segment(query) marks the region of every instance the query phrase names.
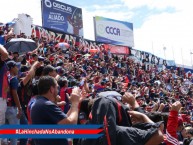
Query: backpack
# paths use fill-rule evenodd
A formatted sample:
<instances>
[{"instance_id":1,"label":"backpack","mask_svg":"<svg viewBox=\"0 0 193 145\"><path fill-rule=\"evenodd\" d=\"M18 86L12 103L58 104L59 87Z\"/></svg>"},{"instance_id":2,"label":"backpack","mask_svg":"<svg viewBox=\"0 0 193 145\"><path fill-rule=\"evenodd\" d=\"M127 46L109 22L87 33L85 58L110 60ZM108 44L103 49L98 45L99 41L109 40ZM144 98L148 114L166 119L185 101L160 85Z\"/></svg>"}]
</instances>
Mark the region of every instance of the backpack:
<instances>
[{"instance_id":1,"label":"backpack","mask_svg":"<svg viewBox=\"0 0 193 145\"><path fill-rule=\"evenodd\" d=\"M105 96L107 97L100 97L96 99L93 105L91 112L89 116L89 120L88 124L96 124L103 125L103 132L101 133L105 134L97 139L80 139L79 141L79 145L117 145L117 141L116 138L117 134L116 131L117 125L124 126L131 126L131 121L129 115L127 115L127 108L117 100L111 97Z\"/></svg>"},{"instance_id":2,"label":"backpack","mask_svg":"<svg viewBox=\"0 0 193 145\"><path fill-rule=\"evenodd\" d=\"M159 128L160 124L160 123L153 124L151 123L141 123L133 125L132 125L130 117L127 112L128 108L125 107L122 103L118 101L114 95L107 91L107 92L104 93L107 95L100 96L95 100L90 113L89 118L88 124L102 125L102 127L103 131L101 132L102 136L96 139L79 139L78 143L75 145L136 145L136 144L140 145L144 145L147 140L155 134Z\"/></svg>"}]
</instances>

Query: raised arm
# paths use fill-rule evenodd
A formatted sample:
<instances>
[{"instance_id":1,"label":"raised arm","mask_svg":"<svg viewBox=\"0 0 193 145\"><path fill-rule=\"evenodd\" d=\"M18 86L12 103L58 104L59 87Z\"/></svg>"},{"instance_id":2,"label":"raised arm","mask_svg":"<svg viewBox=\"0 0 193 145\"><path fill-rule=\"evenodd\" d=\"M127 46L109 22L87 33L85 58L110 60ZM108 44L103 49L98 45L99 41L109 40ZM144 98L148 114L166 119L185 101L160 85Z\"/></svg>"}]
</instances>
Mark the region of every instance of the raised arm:
<instances>
[{"instance_id":1,"label":"raised arm","mask_svg":"<svg viewBox=\"0 0 193 145\"><path fill-rule=\"evenodd\" d=\"M181 107L181 103L178 101L174 103L173 102L170 113L169 114L167 125L166 136L167 141L167 145L178 145L179 143L178 138L177 140L177 135L178 119L178 113Z\"/></svg>"},{"instance_id":2,"label":"raised arm","mask_svg":"<svg viewBox=\"0 0 193 145\"><path fill-rule=\"evenodd\" d=\"M3 61L7 59L8 57L8 53L6 49L1 45L0 46L0 50L1 60Z\"/></svg>"}]
</instances>

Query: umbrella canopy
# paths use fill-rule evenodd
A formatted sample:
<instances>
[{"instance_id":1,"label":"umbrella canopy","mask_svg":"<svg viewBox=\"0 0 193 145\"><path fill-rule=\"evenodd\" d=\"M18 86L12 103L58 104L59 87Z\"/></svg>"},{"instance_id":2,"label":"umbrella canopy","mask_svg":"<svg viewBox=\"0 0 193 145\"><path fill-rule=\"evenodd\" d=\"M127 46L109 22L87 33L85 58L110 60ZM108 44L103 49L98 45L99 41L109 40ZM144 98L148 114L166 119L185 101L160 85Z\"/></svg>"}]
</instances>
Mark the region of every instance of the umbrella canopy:
<instances>
[{"instance_id":1,"label":"umbrella canopy","mask_svg":"<svg viewBox=\"0 0 193 145\"><path fill-rule=\"evenodd\" d=\"M14 38L10 40L5 46L5 49L6 47L7 51L14 52L18 52L20 54L33 51L34 50L38 47L37 46L35 42L36 41L34 41L30 39L18 38Z\"/></svg>"},{"instance_id":2,"label":"umbrella canopy","mask_svg":"<svg viewBox=\"0 0 193 145\"><path fill-rule=\"evenodd\" d=\"M92 53L97 53L98 51L98 49L90 49L89 52Z\"/></svg>"},{"instance_id":3,"label":"umbrella canopy","mask_svg":"<svg viewBox=\"0 0 193 145\"><path fill-rule=\"evenodd\" d=\"M102 92L98 94L98 96L103 97L110 97L115 98L119 100L121 100L122 96L121 94L115 91L104 91L106 92Z\"/></svg>"},{"instance_id":4,"label":"umbrella canopy","mask_svg":"<svg viewBox=\"0 0 193 145\"><path fill-rule=\"evenodd\" d=\"M54 47L62 48L61 49L65 50L69 48L71 46L67 43L63 43L65 42L61 43L63 42L59 43Z\"/></svg>"},{"instance_id":5,"label":"umbrella canopy","mask_svg":"<svg viewBox=\"0 0 193 145\"><path fill-rule=\"evenodd\" d=\"M91 55L87 53L87 54L84 55L84 57L88 57L91 56Z\"/></svg>"}]
</instances>

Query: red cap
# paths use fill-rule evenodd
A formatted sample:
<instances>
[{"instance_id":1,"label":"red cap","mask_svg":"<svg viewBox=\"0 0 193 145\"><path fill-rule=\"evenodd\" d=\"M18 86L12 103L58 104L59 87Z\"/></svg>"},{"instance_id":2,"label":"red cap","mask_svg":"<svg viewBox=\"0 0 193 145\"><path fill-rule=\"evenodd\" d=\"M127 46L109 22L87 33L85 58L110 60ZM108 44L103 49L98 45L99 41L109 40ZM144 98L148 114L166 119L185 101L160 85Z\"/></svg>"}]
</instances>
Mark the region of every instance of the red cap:
<instances>
[{"instance_id":1,"label":"red cap","mask_svg":"<svg viewBox=\"0 0 193 145\"><path fill-rule=\"evenodd\" d=\"M54 57L50 57L49 59L50 61L54 61L55 58Z\"/></svg>"},{"instance_id":2,"label":"red cap","mask_svg":"<svg viewBox=\"0 0 193 145\"><path fill-rule=\"evenodd\" d=\"M190 123L190 116L186 114L181 114L183 121L184 122Z\"/></svg>"},{"instance_id":3,"label":"red cap","mask_svg":"<svg viewBox=\"0 0 193 145\"><path fill-rule=\"evenodd\" d=\"M178 117L178 126L179 126L183 125L183 121L182 117Z\"/></svg>"}]
</instances>

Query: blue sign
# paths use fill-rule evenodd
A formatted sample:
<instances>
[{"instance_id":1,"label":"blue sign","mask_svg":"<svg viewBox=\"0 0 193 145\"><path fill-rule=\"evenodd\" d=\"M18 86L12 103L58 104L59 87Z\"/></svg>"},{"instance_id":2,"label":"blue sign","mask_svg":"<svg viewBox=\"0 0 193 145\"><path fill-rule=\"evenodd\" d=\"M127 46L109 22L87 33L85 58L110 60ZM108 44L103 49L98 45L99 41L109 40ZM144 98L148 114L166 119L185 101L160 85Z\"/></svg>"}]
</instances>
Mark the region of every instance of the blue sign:
<instances>
[{"instance_id":1,"label":"blue sign","mask_svg":"<svg viewBox=\"0 0 193 145\"><path fill-rule=\"evenodd\" d=\"M42 26L46 28L57 30L65 33L72 34L78 36L83 36L83 28L82 13L82 9L66 4L53 0L42 0Z\"/></svg>"},{"instance_id":2,"label":"blue sign","mask_svg":"<svg viewBox=\"0 0 193 145\"><path fill-rule=\"evenodd\" d=\"M0 125L0 138L40 138L38 139L53 138L57 139L66 138L86 138L95 139L100 137L104 135L103 130L103 125Z\"/></svg>"}]
</instances>

